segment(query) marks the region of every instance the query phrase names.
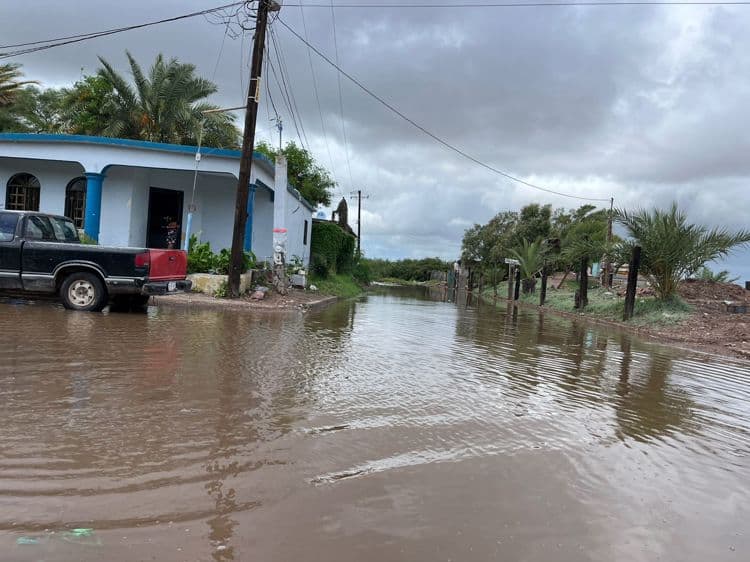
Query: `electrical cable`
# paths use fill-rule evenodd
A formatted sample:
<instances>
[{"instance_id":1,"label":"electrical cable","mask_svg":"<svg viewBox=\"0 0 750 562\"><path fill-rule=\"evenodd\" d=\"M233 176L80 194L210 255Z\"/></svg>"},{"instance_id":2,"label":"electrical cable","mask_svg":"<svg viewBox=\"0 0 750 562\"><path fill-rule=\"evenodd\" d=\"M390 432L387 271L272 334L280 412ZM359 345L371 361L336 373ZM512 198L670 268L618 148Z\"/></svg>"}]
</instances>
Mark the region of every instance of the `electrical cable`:
<instances>
[{"instance_id":1,"label":"electrical cable","mask_svg":"<svg viewBox=\"0 0 750 562\"><path fill-rule=\"evenodd\" d=\"M294 88L291 80L291 76L288 71L285 60L283 50L277 38L276 34L272 25L268 27L272 45L275 51L284 88L297 116L300 128L305 141L306 148L309 150L310 146L306 133L302 119L302 115L298 107L294 93Z\"/></svg>"},{"instance_id":2,"label":"electrical cable","mask_svg":"<svg viewBox=\"0 0 750 562\"><path fill-rule=\"evenodd\" d=\"M341 73L337 72L338 96L342 130L344 143L346 160L350 183L350 188L354 187L353 177L351 171L348 141L344 113L343 96L341 82ZM334 1L330 0L330 4L335 54L336 66L338 69L339 63L339 58L336 25Z\"/></svg>"},{"instance_id":3,"label":"electrical cable","mask_svg":"<svg viewBox=\"0 0 750 562\"><path fill-rule=\"evenodd\" d=\"M316 76L314 68L311 50L308 45L307 49L308 59L312 77L313 87L321 124L323 135L330 164L334 183L336 183L336 175L326 129L322 109ZM309 40L303 6L300 3L300 11L305 39Z\"/></svg>"},{"instance_id":4,"label":"electrical cable","mask_svg":"<svg viewBox=\"0 0 750 562\"><path fill-rule=\"evenodd\" d=\"M384 99L370 90L357 79L342 69L323 53L301 36L282 19L278 18L280 23L299 40L306 44L320 57L337 70L339 74L344 76L385 107L432 139L467 159L484 168L515 182L537 190L569 198L592 201L610 201L610 198L594 198L574 195L554 190L528 182L482 161L433 133L406 115Z\"/></svg>"},{"instance_id":5,"label":"electrical cable","mask_svg":"<svg viewBox=\"0 0 750 562\"><path fill-rule=\"evenodd\" d=\"M5 45L0 45L0 49L4 49L18 47L27 47L18 50L2 53L0 53L0 59L4 59L80 42L96 38L157 25L208 14L220 11L233 6L244 4L246 2L235 2L217 7L163 19L127 26L94 32L31 42Z\"/></svg>"}]
</instances>

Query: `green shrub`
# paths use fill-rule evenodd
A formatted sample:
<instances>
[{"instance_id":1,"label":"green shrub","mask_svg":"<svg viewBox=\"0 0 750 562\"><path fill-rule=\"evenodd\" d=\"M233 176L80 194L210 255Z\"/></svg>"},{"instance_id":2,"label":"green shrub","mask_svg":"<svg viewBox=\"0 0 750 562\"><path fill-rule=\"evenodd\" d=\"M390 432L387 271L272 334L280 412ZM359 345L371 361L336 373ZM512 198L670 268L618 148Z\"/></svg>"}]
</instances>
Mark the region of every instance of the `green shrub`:
<instances>
[{"instance_id":1,"label":"green shrub","mask_svg":"<svg viewBox=\"0 0 750 562\"><path fill-rule=\"evenodd\" d=\"M213 296L217 298L224 298L228 297L229 293L229 286L227 280L223 280L218 287L214 293Z\"/></svg>"},{"instance_id":2,"label":"green shrub","mask_svg":"<svg viewBox=\"0 0 750 562\"><path fill-rule=\"evenodd\" d=\"M360 284L368 285L372 280L371 272L368 263L361 259L358 260L353 269L352 274L353 278Z\"/></svg>"},{"instance_id":3,"label":"green shrub","mask_svg":"<svg viewBox=\"0 0 750 562\"><path fill-rule=\"evenodd\" d=\"M351 273L355 264L355 255L356 238L339 227L336 223L328 222L313 222L312 228L311 251L311 261L313 274L321 278L327 278L330 274L343 273Z\"/></svg>"},{"instance_id":4,"label":"green shrub","mask_svg":"<svg viewBox=\"0 0 750 562\"><path fill-rule=\"evenodd\" d=\"M195 235L190 236L188 248L188 265L187 270L189 274L196 273L209 273L214 267L214 255L208 242L200 243Z\"/></svg>"},{"instance_id":5,"label":"green shrub","mask_svg":"<svg viewBox=\"0 0 750 562\"><path fill-rule=\"evenodd\" d=\"M188 247L188 273L212 273L225 275L229 274L231 253L229 249L223 249L217 254L213 253L208 242L203 243L199 243L195 235L191 235ZM256 256L251 252L244 252L243 271L247 271L254 268L256 264Z\"/></svg>"}]
</instances>

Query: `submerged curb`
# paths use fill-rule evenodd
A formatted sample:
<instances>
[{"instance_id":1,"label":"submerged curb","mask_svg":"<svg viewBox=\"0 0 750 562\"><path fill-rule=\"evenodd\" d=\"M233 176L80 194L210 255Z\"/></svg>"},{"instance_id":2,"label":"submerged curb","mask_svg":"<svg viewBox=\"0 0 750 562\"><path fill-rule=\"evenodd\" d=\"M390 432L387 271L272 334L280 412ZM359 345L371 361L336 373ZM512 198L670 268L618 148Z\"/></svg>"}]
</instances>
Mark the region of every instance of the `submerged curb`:
<instances>
[{"instance_id":1,"label":"submerged curb","mask_svg":"<svg viewBox=\"0 0 750 562\"><path fill-rule=\"evenodd\" d=\"M338 297L332 296L323 296L318 299L302 302L296 302L292 300L281 302L248 301L243 299L222 299L209 296L199 293L185 293L174 295L152 297L152 304L160 308L187 308L207 310L241 310L251 312L290 312L299 311L303 312L320 310L338 301Z\"/></svg>"}]
</instances>

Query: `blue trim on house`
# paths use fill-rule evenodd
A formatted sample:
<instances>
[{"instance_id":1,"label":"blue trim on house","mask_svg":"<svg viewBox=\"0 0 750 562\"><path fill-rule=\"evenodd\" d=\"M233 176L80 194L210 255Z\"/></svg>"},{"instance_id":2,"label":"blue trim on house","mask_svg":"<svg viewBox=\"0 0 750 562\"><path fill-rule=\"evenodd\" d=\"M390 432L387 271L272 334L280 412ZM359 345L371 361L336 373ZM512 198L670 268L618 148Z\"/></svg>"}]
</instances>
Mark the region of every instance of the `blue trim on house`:
<instances>
[{"instance_id":1,"label":"blue trim on house","mask_svg":"<svg viewBox=\"0 0 750 562\"><path fill-rule=\"evenodd\" d=\"M85 175L87 181L84 226L84 231L88 237L96 241L100 240L99 239L101 214L102 190L102 186L105 174L88 172Z\"/></svg>"},{"instance_id":2,"label":"blue trim on house","mask_svg":"<svg viewBox=\"0 0 750 562\"><path fill-rule=\"evenodd\" d=\"M130 139L82 135L19 133L0 133L0 141L19 142L51 142L102 145L129 148L134 148L164 152L183 153L194 155L199 150L196 146L161 143ZM205 147L201 147L201 155L237 159L241 158L241 151L236 150ZM269 166L272 172L275 167L274 163L265 155L255 150L253 159Z\"/></svg>"}]
</instances>

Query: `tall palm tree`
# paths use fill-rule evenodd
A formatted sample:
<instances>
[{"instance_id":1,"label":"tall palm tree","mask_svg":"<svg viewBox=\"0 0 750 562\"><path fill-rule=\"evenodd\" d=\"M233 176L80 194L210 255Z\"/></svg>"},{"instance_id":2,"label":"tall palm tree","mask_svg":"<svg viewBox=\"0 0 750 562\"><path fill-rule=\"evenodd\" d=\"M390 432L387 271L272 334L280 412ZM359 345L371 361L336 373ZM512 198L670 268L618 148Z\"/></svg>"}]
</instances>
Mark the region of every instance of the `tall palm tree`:
<instances>
[{"instance_id":1,"label":"tall palm tree","mask_svg":"<svg viewBox=\"0 0 750 562\"><path fill-rule=\"evenodd\" d=\"M112 85L114 94L108 102L107 112L112 116L103 130L103 135L179 144L196 144L203 130L203 143L210 146L236 147L239 134L230 117L224 113L203 114L204 110L217 108L204 100L218 90L215 84L196 75L194 65L181 63L175 58L165 60L162 54L158 55L147 76L130 53L126 51L133 80L133 85L121 75L104 58L99 57L102 66L98 74Z\"/></svg>"},{"instance_id":2,"label":"tall palm tree","mask_svg":"<svg viewBox=\"0 0 750 562\"><path fill-rule=\"evenodd\" d=\"M36 83L36 81L23 81L18 79L24 75L20 70L20 64L10 63L8 64L0 64L0 107L5 107L11 105L20 90L26 85Z\"/></svg>"},{"instance_id":3,"label":"tall palm tree","mask_svg":"<svg viewBox=\"0 0 750 562\"><path fill-rule=\"evenodd\" d=\"M694 274L708 262L727 256L733 248L750 243L750 231L743 230L733 234L722 228L707 229L703 226L688 223L686 215L673 203L670 209L665 211L657 209L649 211L641 209L632 212L617 210L617 219L626 229L632 239L620 245L620 254L629 255L634 245L642 247L641 270L650 280L659 299L666 300L673 298L676 294L679 281ZM623 257L620 262L624 263L628 260Z\"/></svg>"}]
</instances>

